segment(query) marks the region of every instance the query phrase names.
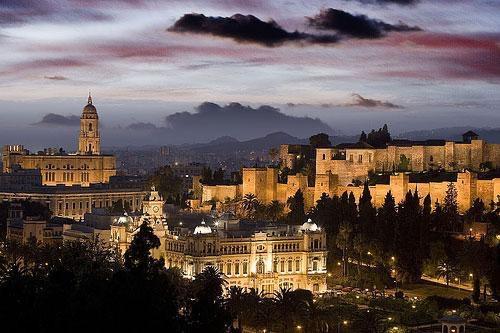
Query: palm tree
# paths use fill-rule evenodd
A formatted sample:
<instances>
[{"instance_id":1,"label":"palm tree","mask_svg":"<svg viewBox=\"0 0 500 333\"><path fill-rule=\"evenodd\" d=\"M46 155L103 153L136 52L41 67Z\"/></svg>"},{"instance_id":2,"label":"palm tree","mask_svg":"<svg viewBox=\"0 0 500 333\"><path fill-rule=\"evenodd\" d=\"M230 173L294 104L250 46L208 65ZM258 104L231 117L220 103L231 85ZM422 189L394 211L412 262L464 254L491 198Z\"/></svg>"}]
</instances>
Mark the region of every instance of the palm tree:
<instances>
[{"instance_id":1,"label":"palm tree","mask_svg":"<svg viewBox=\"0 0 500 333\"><path fill-rule=\"evenodd\" d=\"M444 278L446 282L446 284L448 287L450 281L457 271L457 267L449 260L441 260L438 265L436 271L437 278Z\"/></svg>"},{"instance_id":2,"label":"palm tree","mask_svg":"<svg viewBox=\"0 0 500 333\"><path fill-rule=\"evenodd\" d=\"M284 288L280 287L280 289L274 292L273 303L274 313L276 322L281 328L283 333L287 332L289 328L293 323L293 312L291 308L294 305L293 302L292 292L290 288Z\"/></svg>"},{"instance_id":3,"label":"palm tree","mask_svg":"<svg viewBox=\"0 0 500 333\"><path fill-rule=\"evenodd\" d=\"M236 319L238 323L238 332L242 332L242 317L246 307L246 303L245 294L242 288L238 286L230 286L228 296L226 299L226 305L233 319Z\"/></svg>"},{"instance_id":4,"label":"palm tree","mask_svg":"<svg viewBox=\"0 0 500 333\"><path fill-rule=\"evenodd\" d=\"M343 254L342 261L343 259L343 276L348 276L348 264L349 250L351 246L353 230L352 226L346 221L345 221L340 224L339 231L337 238L337 247L341 249Z\"/></svg>"},{"instance_id":5,"label":"palm tree","mask_svg":"<svg viewBox=\"0 0 500 333\"><path fill-rule=\"evenodd\" d=\"M283 215L284 209L284 204L280 202L277 200L273 200L269 205L267 208L269 218L274 222L275 222Z\"/></svg>"},{"instance_id":6,"label":"palm tree","mask_svg":"<svg viewBox=\"0 0 500 333\"><path fill-rule=\"evenodd\" d=\"M253 214L255 210L259 204L259 202L255 194L251 193L248 193L244 195L242 202L242 206L249 216L253 215Z\"/></svg>"}]
</instances>

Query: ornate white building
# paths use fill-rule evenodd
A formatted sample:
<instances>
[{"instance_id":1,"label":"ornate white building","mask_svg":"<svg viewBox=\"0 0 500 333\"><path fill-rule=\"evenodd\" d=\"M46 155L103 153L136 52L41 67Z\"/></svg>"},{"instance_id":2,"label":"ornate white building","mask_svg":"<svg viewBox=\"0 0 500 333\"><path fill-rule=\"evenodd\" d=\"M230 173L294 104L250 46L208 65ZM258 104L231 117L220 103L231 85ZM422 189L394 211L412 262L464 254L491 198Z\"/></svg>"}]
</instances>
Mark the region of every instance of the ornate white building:
<instances>
[{"instance_id":1,"label":"ornate white building","mask_svg":"<svg viewBox=\"0 0 500 333\"><path fill-rule=\"evenodd\" d=\"M160 248L153 250L152 256L164 259L167 268L178 267L186 278L192 278L209 266L214 266L222 272L229 286L239 286L243 288L252 288L269 294L281 287L295 289L301 288L317 292L326 290L326 267L327 253L325 232L310 220L299 226L290 226L282 224L259 223L239 220L227 213L210 223L203 221L192 229L181 225L168 230L163 212L163 200L154 187L143 201L143 215L139 217L135 216L122 216L111 225L111 242L124 254L137 232L142 222L146 220L151 226L161 242Z\"/></svg>"}]
</instances>

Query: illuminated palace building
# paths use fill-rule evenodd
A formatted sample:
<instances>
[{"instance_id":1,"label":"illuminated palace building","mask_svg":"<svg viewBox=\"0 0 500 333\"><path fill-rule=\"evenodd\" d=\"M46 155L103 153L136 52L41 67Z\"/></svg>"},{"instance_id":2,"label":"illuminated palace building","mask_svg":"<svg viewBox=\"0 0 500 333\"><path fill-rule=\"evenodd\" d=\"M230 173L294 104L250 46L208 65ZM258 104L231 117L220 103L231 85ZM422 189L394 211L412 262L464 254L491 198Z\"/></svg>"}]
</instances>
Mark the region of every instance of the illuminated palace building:
<instances>
[{"instance_id":1,"label":"illuminated palace building","mask_svg":"<svg viewBox=\"0 0 500 333\"><path fill-rule=\"evenodd\" d=\"M301 288L317 292L326 290L326 237L324 231L311 221L306 222L301 226L289 226L285 225L245 223L226 214L210 226L203 222L195 228L193 234L179 229L167 235L165 243L165 258L167 267L178 267L188 276L193 276L199 273L207 266L215 266L224 274L229 286L238 286L244 288L252 288L265 293L271 293L281 287L294 289Z\"/></svg>"},{"instance_id":2,"label":"illuminated palace building","mask_svg":"<svg viewBox=\"0 0 500 333\"><path fill-rule=\"evenodd\" d=\"M132 209L140 209L145 192L141 189L141 184L120 181L125 177L116 176L116 160L114 156L101 154L101 145L98 113L89 94L88 103L84 106L80 119L80 128L77 153L69 153L56 149L46 149L35 154L31 153L21 145L5 145L2 153L3 171L0 175L0 199L11 201L23 199L29 199L47 204L54 215L80 219L94 208L103 208L110 207L118 200L126 201Z\"/></svg>"},{"instance_id":3,"label":"illuminated palace building","mask_svg":"<svg viewBox=\"0 0 500 333\"><path fill-rule=\"evenodd\" d=\"M246 222L235 218L232 214L226 213L209 223L203 221L192 228L181 224L169 230L162 211L163 200L154 189L143 200L143 214L141 218L126 216L117 219L111 226L111 242L123 254L129 246L141 223L146 219L161 243L160 248L152 250L152 255L157 258L164 258L166 267L175 267L180 269L186 278L192 278L208 266L216 267L222 272L229 286L239 286L243 288L252 288L269 294L281 287L294 289L301 288L317 292L326 290L326 260L327 256L325 232L310 220L299 226L290 226L282 224Z\"/></svg>"}]
</instances>

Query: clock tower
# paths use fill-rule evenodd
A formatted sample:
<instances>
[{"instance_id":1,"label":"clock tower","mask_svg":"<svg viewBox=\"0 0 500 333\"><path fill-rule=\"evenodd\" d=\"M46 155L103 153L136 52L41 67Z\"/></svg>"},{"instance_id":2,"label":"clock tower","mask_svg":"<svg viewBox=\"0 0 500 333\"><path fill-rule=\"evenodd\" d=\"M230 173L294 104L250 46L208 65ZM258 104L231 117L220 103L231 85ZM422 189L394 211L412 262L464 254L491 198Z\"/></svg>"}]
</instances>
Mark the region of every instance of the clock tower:
<instances>
[{"instance_id":1,"label":"clock tower","mask_svg":"<svg viewBox=\"0 0 500 333\"><path fill-rule=\"evenodd\" d=\"M163 208L164 202L158 191L157 192L155 186L152 186L150 193L146 197L143 201L143 214L148 215L151 220L161 220L163 217Z\"/></svg>"}]
</instances>

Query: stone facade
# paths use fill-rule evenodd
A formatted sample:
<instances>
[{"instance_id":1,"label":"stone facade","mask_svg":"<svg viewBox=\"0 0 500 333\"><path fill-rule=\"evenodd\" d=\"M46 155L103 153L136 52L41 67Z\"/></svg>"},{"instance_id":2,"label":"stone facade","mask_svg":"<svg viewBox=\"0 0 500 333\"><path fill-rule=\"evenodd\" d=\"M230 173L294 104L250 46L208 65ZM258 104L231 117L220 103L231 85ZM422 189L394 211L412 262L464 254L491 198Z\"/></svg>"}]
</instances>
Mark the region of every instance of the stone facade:
<instances>
[{"instance_id":1,"label":"stone facade","mask_svg":"<svg viewBox=\"0 0 500 333\"><path fill-rule=\"evenodd\" d=\"M465 169L479 171L484 164L489 164L493 168L500 168L500 144L494 144L488 143L481 139L474 132L469 132L464 135L463 141L458 142L439 140L416 141L402 140L395 140L389 143L386 148L375 148L365 143L345 144L334 147L316 149L316 175L325 175L328 171L339 176L339 184L344 185L350 184L354 180L364 181L370 172L407 171L418 172L441 169L448 171L460 171Z\"/></svg>"},{"instance_id":2,"label":"stone facade","mask_svg":"<svg viewBox=\"0 0 500 333\"><path fill-rule=\"evenodd\" d=\"M6 237L8 240L17 242L23 244L33 240L37 243L49 245L58 244L62 242L62 233L63 227L62 225L50 223L38 217L27 217L23 216L23 211L20 203L13 203L9 209L7 221L7 232Z\"/></svg>"},{"instance_id":3,"label":"stone facade","mask_svg":"<svg viewBox=\"0 0 500 333\"><path fill-rule=\"evenodd\" d=\"M87 103L82 112L79 137L78 150L76 154L70 154L60 151L46 150L37 154L32 154L21 145L7 145L3 147L2 155L3 169L3 173L10 173L14 171L17 166L23 169L39 169L42 177L42 184L51 186L62 185L70 186L75 185L86 186L97 183L108 183L110 177L116 175L116 160L114 156L108 155L102 155L100 151L100 137L98 116L97 111L93 104L90 95Z\"/></svg>"},{"instance_id":4,"label":"stone facade","mask_svg":"<svg viewBox=\"0 0 500 333\"><path fill-rule=\"evenodd\" d=\"M93 208L105 208L112 207L113 203L119 200L128 202L132 210L139 210L142 204L142 201L147 192L140 188L115 188L107 186L96 186L84 187L74 186L70 187L60 186L51 187L53 186L36 187L26 191L16 191L0 190L0 200L14 201L21 200L28 200L40 202L47 205L54 216L66 217L78 220L83 218L86 213L90 213Z\"/></svg>"},{"instance_id":5,"label":"stone facade","mask_svg":"<svg viewBox=\"0 0 500 333\"><path fill-rule=\"evenodd\" d=\"M228 235L222 230L216 230L210 229L205 233L184 234L168 233L166 237L164 257L167 267L177 267L188 277L192 277L199 273L207 266L217 267L228 283L228 287L237 286L244 288L252 288L265 293L272 293L281 287L295 289L301 288L317 292L326 290L326 237L324 232L315 227L311 229L298 228L292 231L275 233L265 230L240 237Z\"/></svg>"},{"instance_id":6,"label":"stone facade","mask_svg":"<svg viewBox=\"0 0 500 333\"><path fill-rule=\"evenodd\" d=\"M301 226L265 225L245 224L230 214L225 214L208 224L203 221L193 229L185 226L174 227L169 230L162 208L163 200L154 189L143 200L143 211L141 215L126 215L116 218L111 225L110 245L116 247L123 255L128 248L143 222L147 222L153 229L154 233L160 240L160 247L151 251L154 258L163 258L167 268L175 267L180 269L186 278L192 278L208 266L216 267L222 272L229 286L239 286L243 288L254 288L258 290L271 293L281 287L308 289L317 292L326 290L326 233L310 220Z\"/></svg>"}]
</instances>

